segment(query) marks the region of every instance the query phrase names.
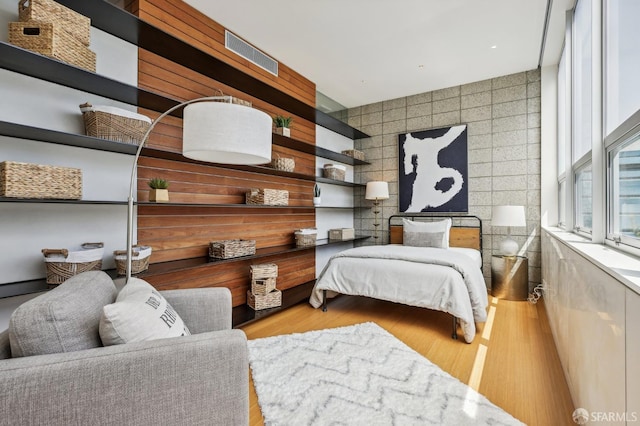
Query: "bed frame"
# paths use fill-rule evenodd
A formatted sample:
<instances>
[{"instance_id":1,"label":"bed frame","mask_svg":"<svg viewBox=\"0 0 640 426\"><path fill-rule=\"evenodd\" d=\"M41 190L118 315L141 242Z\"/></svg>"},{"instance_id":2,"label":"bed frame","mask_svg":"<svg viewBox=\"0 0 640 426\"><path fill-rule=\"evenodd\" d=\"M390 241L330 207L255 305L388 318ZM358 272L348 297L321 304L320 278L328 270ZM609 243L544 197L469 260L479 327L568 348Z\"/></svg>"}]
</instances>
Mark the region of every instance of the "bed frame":
<instances>
[{"instance_id":1,"label":"bed frame","mask_svg":"<svg viewBox=\"0 0 640 426\"><path fill-rule=\"evenodd\" d=\"M389 244L403 244L403 230L402 219L408 219L414 221L434 222L448 218L452 219L452 226L450 230L449 245L453 247L473 248L479 250L482 260L482 222L479 217L472 215L459 214L441 215L418 213L414 214L400 214L390 216L388 220L389 238ZM452 316L453 320L452 327L452 339L458 339L457 330L458 321L456 317ZM323 298L322 311L327 312L327 305L326 290L323 290Z\"/></svg>"}]
</instances>

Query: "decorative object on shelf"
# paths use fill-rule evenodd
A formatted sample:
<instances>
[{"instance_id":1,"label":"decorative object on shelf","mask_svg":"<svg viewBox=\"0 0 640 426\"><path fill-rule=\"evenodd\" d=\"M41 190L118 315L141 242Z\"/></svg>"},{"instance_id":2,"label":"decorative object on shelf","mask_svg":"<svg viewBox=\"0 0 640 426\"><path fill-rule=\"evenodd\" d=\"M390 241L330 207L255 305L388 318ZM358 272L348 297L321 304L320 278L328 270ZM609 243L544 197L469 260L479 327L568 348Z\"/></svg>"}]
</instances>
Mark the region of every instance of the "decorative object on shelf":
<instances>
[{"instance_id":1,"label":"decorative object on shelf","mask_svg":"<svg viewBox=\"0 0 640 426\"><path fill-rule=\"evenodd\" d=\"M0 164L0 196L15 198L60 199L78 200L82 198L82 173L81 169L10 161L5 161Z\"/></svg>"},{"instance_id":2,"label":"decorative object on shelf","mask_svg":"<svg viewBox=\"0 0 640 426\"><path fill-rule=\"evenodd\" d=\"M293 120L292 117L285 117L281 115L277 115L273 120L275 128L275 133L283 136L290 137L290 127Z\"/></svg>"},{"instance_id":3,"label":"decorative object on shelf","mask_svg":"<svg viewBox=\"0 0 640 426\"><path fill-rule=\"evenodd\" d=\"M223 240L210 242L209 249L209 257L217 259L226 259L252 255L254 255L256 251L256 240L242 240L238 239L236 240Z\"/></svg>"},{"instance_id":4,"label":"decorative object on shelf","mask_svg":"<svg viewBox=\"0 0 640 426\"><path fill-rule=\"evenodd\" d=\"M364 152L358 150L353 149L349 150L343 150L341 153L354 158L358 160L364 161L365 160L365 156Z\"/></svg>"},{"instance_id":5,"label":"decorative object on shelf","mask_svg":"<svg viewBox=\"0 0 640 426\"><path fill-rule=\"evenodd\" d=\"M264 264L255 264L250 266L251 278L251 294L263 296L269 294L272 290L276 289L276 283L278 272L278 266L274 263L266 263Z\"/></svg>"},{"instance_id":6,"label":"decorative object on shelf","mask_svg":"<svg viewBox=\"0 0 640 426\"><path fill-rule=\"evenodd\" d=\"M314 192L313 203L315 207L320 206L321 202L321 190L320 186L316 183L314 185Z\"/></svg>"},{"instance_id":7,"label":"decorative object on shelf","mask_svg":"<svg viewBox=\"0 0 640 426\"><path fill-rule=\"evenodd\" d=\"M90 46L90 31L91 19L52 0L19 0L19 20L23 22L34 21L56 24L60 28L67 32L77 40L86 46Z\"/></svg>"},{"instance_id":8,"label":"decorative object on shelf","mask_svg":"<svg viewBox=\"0 0 640 426\"><path fill-rule=\"evenodd\" d=\"M289 172L293 172L295 168L295 160L292 158L283 158L276 154L276 158L272 160L271 165L274 169Z\"/></svg>"},{"instance_id":9,"label":"decorative object on shelf","mask_svg":"<svg viewBox=\"0 0 640 426\"><path fill-rule=\"evenodd\" d=\"M168 190L169 184L167 180L160 178L153 178L148 182L148 186L152 189L149 192L149 201L161 203L162 202L169 202L169 194Z\"/></svg>"},{"instance_id":10,"label":"decorative object on shelf","mask_svg":"<svg viewBox=\"0 0 640 426\"><path fill-rule=\"evenodd\" d=\"M329 240L350 240L355 238L355 228L337 228L335 229L329 229Z\"/></svg>"},{"instance_id":11,"label":"decorative object on shelf","mask_svg":"<svg viewBox=\"0 0 640 426\"><path fill-rule=\"evenodd\" d=\"M325 164L323 168L323 177L330 179L341 181L345 180L346 171L346 167L342 165Z\"/></svg>"},{"instance_id":12,"label":"decorative object on shelf","mask_svg":"<svg viewBox=\"0 0 640 426\"><path fill-rule=\"evenodd\" d=\"M130 111L115 107L98 105L94 106L87 102L79 106L82 113L86 135L98 138L120 142L134 144L139 144L153 121L147 116Z\"/></svg>"},{"instance_id":13,"label":"decorative object on shelf","mask_svg":"<svg viewBox=\"0 0 640 426\"><path fill-rule=\"evenodd\" d=\"M492 210L492 218L491 222L492 226L501 227L507 227L507 236L499 245L499 254L506 256L516 256L519 249L518 243L511 238L511 227L525 227L526 225L524 206L506 205L501 206L494 206Z\"/></svg>"},{"instance_id":14,"label":"decorative object on shelf","mask_svg":"<svg viewBox=\"0 0 640 426\"><path fill-rule=\"evenodd\" d=\"M132 274L140 273L148 269L150 257L153 249L149 246L142 246L134 245L132 251ZM117 250L113 252L116 265L117 273L119 275L126 275L126 250Z\"/></svg>"},{"instance_id":15,"label":"decorative object on shelf","mask_svg":"<svg viewBox=\"0 0 640 426\"><path fill-rule=\"evenodd\" d=\"M97 243L83 243L81 247L71 251L67 249L41 249L44 256L46 271L46 283L52 286L59 285L69 278L80 273L93 270L101 270L104 250L104 245L101 241Z\"/></svg>"},{"instance_id":16,"label":"decorative object on shelf","mask_svg":"<svg viewBox=\"0 0 640 426\"><path fill-rule=\"evenodd\" d=\"M247 205L263 205L284 206L288 205L289 192L285 190L269 189L252 189L246 193L245 196Z\"/></svg>"},{"instance_id":17,"label":"decorative object on shelf","mask_svg":"<svg viewBox=\"0 0 640 426\"><path fill-rule=\"evenodd\" d=\"M282 306L282 295L280 290L275 289L265 295L254 295L251 291L247 291L247 304L255 310L261 310L276 307Z\"/></svg>"},{"instance_id":18,"label":"decorative object on shelf","mask_svg":"<svg viewBox=\"0 0 640 426\"><path fill-rule=\"evenodd\" d=\"M153 122L143 137L134 157L131 173L128 201L127 232L127 268L126 282L131 278L131 270L133 238L133 206L137 164L141 152L153 129L162 119L176 110L183 107L183 155L194 160L224 164L263 164L271 162L272 120L268 114L247 106L233 103L233 96L211 96L186 101L174 106L163 113ZM215 248L211 247L209 252L226 258L228 254L224 246ZM251 254L255 253L255 240L252 250L244 250ZM238 253L237 249L232 251Z\"/></svg>"},{"instance_id":19,"label":"decorative object on shelf","mask_svg":"<svg viewBox=\"0 0 640 426\"><path fill-rule=\"evenodd\" d=\"M380 205L381 201L389 198L388 183L383 181L371 181L366 184L365 199L369 200L373 200L374 226L374 241L377 245L379 236L378 233L378 229L380 225L378 221L378 215L380 212Z\"/></svg>"},{"instance_id":20,"label":"decorative object on shelf","mask_svg":"<svg viewBox=\"0 0 640 426\"><path fill-rule=\"evenodd\" d=\"M294 234L296 242L296 246L300 247L307 246L313 246L316 244L317 236L317 228L301 228L303 229L295 230Z\"/></svg>"}]
</instances>

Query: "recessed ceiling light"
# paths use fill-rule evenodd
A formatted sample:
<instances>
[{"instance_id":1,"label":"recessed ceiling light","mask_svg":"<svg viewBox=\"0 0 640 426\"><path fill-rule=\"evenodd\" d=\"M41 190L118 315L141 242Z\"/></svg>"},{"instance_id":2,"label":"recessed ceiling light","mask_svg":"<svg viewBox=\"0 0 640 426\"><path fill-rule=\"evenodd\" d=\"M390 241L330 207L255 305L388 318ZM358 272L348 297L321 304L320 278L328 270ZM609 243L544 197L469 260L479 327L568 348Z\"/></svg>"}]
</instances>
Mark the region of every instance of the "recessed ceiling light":
<instances>
[{"instance_id":1,"label":"recessed ceiling light","mask_svg":"<svg viewBox=\"0 0 640 426\"><path fill-rule=\"evenodd\" d=\"M496 49L497 47L497 45L493 45L492 44L491 49Z\"/></svg>"}]
</instances>

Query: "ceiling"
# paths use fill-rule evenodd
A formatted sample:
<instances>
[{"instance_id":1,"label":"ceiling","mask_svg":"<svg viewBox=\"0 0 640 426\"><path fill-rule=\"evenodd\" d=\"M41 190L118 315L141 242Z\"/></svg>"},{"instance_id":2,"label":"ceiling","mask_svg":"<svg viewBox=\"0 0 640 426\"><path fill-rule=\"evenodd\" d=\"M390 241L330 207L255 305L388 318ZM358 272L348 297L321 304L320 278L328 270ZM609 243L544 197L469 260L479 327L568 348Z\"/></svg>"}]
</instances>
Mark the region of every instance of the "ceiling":
<instances>
[{"instance_id":1,"label":"ceiling","mask_svg":"<svg viewBox=\"0 0 640 426\"><path fill-rule=\"evenodd\" d=\"M348 108L430 91L537 68L539 64L548 3L552 3L542 65L557 64L561 49L566 11L575 0L273 0L238 0L230 1L184 0L191 5L267 54L314 82L318 91Z\"/></svg>"}]
</instances>

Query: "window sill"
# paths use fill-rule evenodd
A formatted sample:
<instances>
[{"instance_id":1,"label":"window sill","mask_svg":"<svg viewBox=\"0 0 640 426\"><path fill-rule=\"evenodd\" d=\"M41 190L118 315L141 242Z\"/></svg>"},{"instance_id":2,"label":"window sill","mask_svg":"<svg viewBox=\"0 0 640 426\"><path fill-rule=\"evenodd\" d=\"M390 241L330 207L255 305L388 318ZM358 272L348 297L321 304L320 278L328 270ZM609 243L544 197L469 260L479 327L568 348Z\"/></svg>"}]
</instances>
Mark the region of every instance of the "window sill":
<instances>
[{"instance_id":1,"label":"window sill","mask_svg":"<svg viewBox=\"0 0 640 426\"><path fill-rule=\"evenodd\" d=\"M542 227L553 237L567 246L597 266L602 270L623 284L631 290L640 295L640 258L620 251L612 247L602 244L593 243L588 239L577 234L553 227Z\"/></svg>"}]
</instances>

